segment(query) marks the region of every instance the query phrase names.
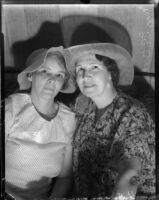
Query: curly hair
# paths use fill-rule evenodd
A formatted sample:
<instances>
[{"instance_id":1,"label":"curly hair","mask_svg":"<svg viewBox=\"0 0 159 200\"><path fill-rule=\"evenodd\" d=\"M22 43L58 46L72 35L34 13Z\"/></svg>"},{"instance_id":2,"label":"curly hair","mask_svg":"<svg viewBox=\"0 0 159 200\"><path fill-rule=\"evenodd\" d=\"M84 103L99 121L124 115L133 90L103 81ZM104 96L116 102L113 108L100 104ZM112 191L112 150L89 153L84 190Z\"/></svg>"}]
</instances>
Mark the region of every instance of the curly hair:
<instances>
[{"instance_id":1,"label":"curly hair","mask_svg":"<svg viewBox=\"0 0 159 200\"><path fill-rule=\"evenodd\" d=\"M117 64L115 60L108 57L96 54L95 55L96 59L99 61L103 62L104 65L110 73L111 75L112 81L115 88L118 84L119 80L119 70Z\"/></svg>"}]
</instances>

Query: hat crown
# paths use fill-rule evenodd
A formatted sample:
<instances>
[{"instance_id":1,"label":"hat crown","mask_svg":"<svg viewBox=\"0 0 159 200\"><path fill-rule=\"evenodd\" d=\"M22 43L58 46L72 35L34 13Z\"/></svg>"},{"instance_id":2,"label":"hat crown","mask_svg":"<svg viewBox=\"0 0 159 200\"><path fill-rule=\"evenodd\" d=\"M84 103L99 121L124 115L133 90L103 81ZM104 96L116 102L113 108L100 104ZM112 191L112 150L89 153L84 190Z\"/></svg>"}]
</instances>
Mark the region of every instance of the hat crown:
<instances>
[{"instance_id":1,"label":"hat crown","mask_svg":"<svg viewBox=\"0 0 159 200\"><path fill-rule=\"evenodd\" d=\"M36 50L30 54L26 61L25 66L27 67L31 65L35 62L36 62L37 59L38 61L38 57L39 59L42 55L43 53L45 56L47 49L43 49L45 48Z\"/></svg>"}]
</instances>

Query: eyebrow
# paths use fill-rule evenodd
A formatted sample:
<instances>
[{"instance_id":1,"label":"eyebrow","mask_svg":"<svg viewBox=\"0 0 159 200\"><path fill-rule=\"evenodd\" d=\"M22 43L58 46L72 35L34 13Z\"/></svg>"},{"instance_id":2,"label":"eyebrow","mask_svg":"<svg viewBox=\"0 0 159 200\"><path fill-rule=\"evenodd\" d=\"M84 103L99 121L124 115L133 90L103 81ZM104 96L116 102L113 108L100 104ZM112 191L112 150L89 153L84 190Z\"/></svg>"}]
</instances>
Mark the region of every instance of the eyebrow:
<instances>
[{"instance_id":1,"label":"eyebrow","mask_svg":"<svg viewBox=\"0 0 159 200\"><path fill-rule=\"evenodd\" d=\"M76 68L83 67L82 65L77 65Z\"/></svg>"},{"instance_id":2,"label":"eyebrow","mask_svg":"<svg viewBox=\"0 0 159 200\"><path fill-rule=\"evenodd\" d=\"M43 66L42 64L40 69L43 69L52 70L52 67L48 67L44 65ZM63 69L59 70L59 72L66 73L67 73L67 69Z\"/></svg>"},{"instance_id":3,"label":"eyebrow","mask_svg":"<svg viewBox=\"0 0 159 200\"><path fill-rule=\"evenodd\" d=\"M90 63L90 65L100 65L100 63Z\"/></svg>"},{"instance_id":4,"label":"eyebrow","mask_svg":"<svg viewBox=\"0 0 159 200\"><path fill-rule=\"evenodd\" d=\"M100 66L102 64L98 63L89 63L89 65L99 65ZM76 68L82 67L86 65L76 65Z\"/></svg>"},{"instance_id":5,"label":"eyebrow","mask_svg":"<svg viewBox=\"0 0 159 200\"><path fill-rule=\"evenodd\" d=\"M57 72L60 73L67 74L67 72L61 71Z\"/></svg>"},{"instance_id":6,"label":"eyebrow","mask_svg":"<svg viewBox=\"0 0 159 200\"><path fill-rule=\"evenodd\" d=\"M61 73L65 75L69 72L65 71L67 72L63 71L57 71L53 73Z\"/></svg>"}]
</instances>

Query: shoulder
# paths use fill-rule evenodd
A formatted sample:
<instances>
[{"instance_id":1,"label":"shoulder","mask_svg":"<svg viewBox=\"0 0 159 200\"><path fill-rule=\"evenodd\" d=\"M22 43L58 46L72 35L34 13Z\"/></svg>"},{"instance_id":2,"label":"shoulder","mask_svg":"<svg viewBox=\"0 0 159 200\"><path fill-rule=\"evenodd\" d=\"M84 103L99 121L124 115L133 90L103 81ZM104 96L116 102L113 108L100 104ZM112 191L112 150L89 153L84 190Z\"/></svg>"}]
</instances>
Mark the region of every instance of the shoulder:
<instances>
[{"instance_id":1,"label":"shoulder","mask_svg":"<svg viewBox=\"0 0 159 200\"><path fill-rule=\"evenodd\" d=\"M121 98L121 107L118 105L120 108L116 111L115 118L119 125L118 128L118 133L116 136L116 137L120 136L120 138L127 138L131 139L131 137L139 137L139 134L143 141L145 137L145 139L148 138L153 138L154 141L155 129L155 125L151 117L142 103L141 103L137 100L129 96L125 95L124 94ZM120 113L119 110L123 108L123 109ZM139 140L138 138L137 141Z\"/></svg>"},{"instance_id":2,"label":"shoulder","mask_svg":"<svg viewBox=\"0 0 159 200\"><path fill-rule=\"evenodd\" d=\"M123 93L120 93L119 96L116 106L116 107L118 110L122 110L126 115L139 117L139 116L142 117L146 117L151 118L148 113L143 103L142 103L138 100L130 96Z\"/></svg>"},{"instance_id":3,"label":"shoulder","mask_svg":"<svg viewBox=\"0 0 159 200\"><path fill-rule=\"evenodd\" d=\"M70 117L68 116L72 117L70 116L75 117L75 113L67 106L62 103L59 103L59 111L62 115Z\"/></svg>"},{"instance_id":4,"label":"shoulder","mask_svg":"<svg viewBox=\"0 0 159 200\"><path fill-rule=\"evenodd\" d=\"M121 93L120 91L118 101L118 105L121 105L119 106L126 104L128 106L130 107L128 108L133 108L131 107L145 109L144 104L142 103L138 100L124 93Z\"/></svg>"},{"instance_id":5,"label":"shoulder","mask_svg":"<svg viewBox=\"0 0 159 200\"><path fill-rule=\"evenodd\" d=\"M7 96L9 97L5 99L5 103L7 104L8 103L20 103L25 101L30 100L30 95L28 94L20 93L16 93L14 94L13 94L9 96Z\"/></svg>"},{"instance_id":6,"label":"shoulder","mask_svg":"<svg viewBox=\"0 0 159 200\"><path fill-rule=\"evenodd\" d=\"M144 106L141 102L125 94L122 94L119 98L114 112L114 116L115 120L121 125L119 127L123 130L127 130L131 133L138 132L144 132L146 131L150 133L154 134L154 128L155 126L153 121L151 117Z\"/></svg>"},{"instance_id":7,"label":"shoulder","mask_svg":"<svg viewBox=\"0 0 159 200\"><path fill-rule=\"evenodd\" d=\"M73 135L75 130L76 125L75 114L70 108L65 105L61 103L59 103L59 111L58 116L60 120L62 123L62 125L65 131L66 137L71 138L72 138Z\"/></svg>"},{"instance_id":8,"label":"shoulder","mask_svg":"<svg viewBox=\"0 0 159 200\"><path fill-rule=\"evenodd\" d=\"M16 112L26 106L26 104L30 103L28 104L30 104L31 101L30 96L29 94L17 93L15 94L11 94L13 95L7 96L9 97L5 99L5 109L7 110L11 110L12 112Z\"/></svg>"},{"instance_id":9,"label":"shoulder","mask_svg":"<svg viewBox=\"0 0 159 200\"><path fill-rule=\"evenodd\" d=\"M74 126L75 122L75 114L70 108L65 105L61 103L59 103L59 115L60 119L64 122L62 123L65 124L68 128Z\"/></svg>"}]
</instances>

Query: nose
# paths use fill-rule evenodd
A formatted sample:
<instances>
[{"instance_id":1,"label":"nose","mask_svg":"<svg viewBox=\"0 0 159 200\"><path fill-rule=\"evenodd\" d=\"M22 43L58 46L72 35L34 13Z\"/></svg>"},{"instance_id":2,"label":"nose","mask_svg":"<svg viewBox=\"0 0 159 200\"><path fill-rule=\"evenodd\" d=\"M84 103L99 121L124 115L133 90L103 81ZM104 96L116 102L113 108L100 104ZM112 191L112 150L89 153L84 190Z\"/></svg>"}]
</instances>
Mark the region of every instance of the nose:
<instances>
[{"instance_id":1,"label":"nose","mask_svg":"<svg viewBox=\"0 0 159 200\"><path fill-rule=\"evenodd\" d=\"M52 74L48 74L48 82L51 83L56 81L56 77Z\"/></svg>"},{"instance_id":2,"label":"nose","mask_svg":"<svg viewBox=\"0 0 159 200\"><path fill-rule=\"evenodd\" d=\"M81 78L86 78L91 77L91 74L89 70L84 70L83 73L83 77Z\"/></svg>"}]
</instances>

